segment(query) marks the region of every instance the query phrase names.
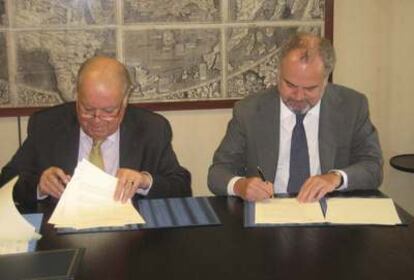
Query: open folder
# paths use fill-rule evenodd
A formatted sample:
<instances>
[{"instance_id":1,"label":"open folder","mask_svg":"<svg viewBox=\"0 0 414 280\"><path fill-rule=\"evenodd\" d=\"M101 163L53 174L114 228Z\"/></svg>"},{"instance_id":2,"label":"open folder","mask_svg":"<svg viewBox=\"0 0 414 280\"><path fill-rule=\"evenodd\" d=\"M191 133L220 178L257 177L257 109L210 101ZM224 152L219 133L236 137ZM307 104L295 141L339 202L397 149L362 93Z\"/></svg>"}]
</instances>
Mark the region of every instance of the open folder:
<instances>
[{"instance_id":1,"label":"open folder","mask_svg":"<svg viewBox=\"0 0 414 280\"><path fill-rule=\"evenodd\" d=\"M251 216L254 220L254 225L267 224L358 224L381 225L397 225L402 223L398 215L392 200L388 198L328 198L323 202L327 204L324 210L320 202L310 203L299 203L296 198L277 198L260 202L256 202L252 210L255 216Z\"/></svg>"}]
</instances>

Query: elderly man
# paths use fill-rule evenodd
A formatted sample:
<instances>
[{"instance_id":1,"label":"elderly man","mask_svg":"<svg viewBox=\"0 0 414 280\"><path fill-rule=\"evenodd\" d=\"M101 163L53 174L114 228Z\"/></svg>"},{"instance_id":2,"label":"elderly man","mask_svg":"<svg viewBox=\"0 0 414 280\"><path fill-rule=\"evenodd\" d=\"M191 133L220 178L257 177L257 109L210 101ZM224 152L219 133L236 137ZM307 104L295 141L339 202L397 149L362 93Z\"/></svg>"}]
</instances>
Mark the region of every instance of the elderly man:
<instances>
[{"instance_id":1,"label":"elderly man","mask_svg":"<svg viewBox=\"0 0 414 280\"><path fill-rule=\"evenodd\" d=\"M368 104L366 97L355 91L345 87L328 83L328 77L334 68L335 60L334 49L328 40L312 34L300 33L290 39L280 50L278 86L250 96L236 104L225 136L215 153L208 177L208 184L211 191L218 195L235 195L250 201L264 200L276 193L285 193L296 194L300 202L316 201L334 190L346 190L378 188L382 180L382 156L377 133L369 118Z\"/></svg>"},{"instance_id":2,"label":"elderly man","mask_svg":"<svg viewBox=\"0 0 414 280\"><path fill-rule=\"evenodd\" d=\"M131 87L128 73L125 67L115 59L104 57L95 57L86 61L81 67L78 74L76 102L67 103L33 114L29 121L27 138L21 147L1 172L0 183L4 183L16 174L20 176L14 191L15 200L22 203L32 203L41 198L51 196L58 199L62 194L78 161L84 158L90 159L96 165L119 179L113 199L125 202L136 194L147 197L191 196L190 173L179 165L171 144L172 132L168 121L160 115L141 109L128 106L128 92Z\"/></svg>"}]
</instances>

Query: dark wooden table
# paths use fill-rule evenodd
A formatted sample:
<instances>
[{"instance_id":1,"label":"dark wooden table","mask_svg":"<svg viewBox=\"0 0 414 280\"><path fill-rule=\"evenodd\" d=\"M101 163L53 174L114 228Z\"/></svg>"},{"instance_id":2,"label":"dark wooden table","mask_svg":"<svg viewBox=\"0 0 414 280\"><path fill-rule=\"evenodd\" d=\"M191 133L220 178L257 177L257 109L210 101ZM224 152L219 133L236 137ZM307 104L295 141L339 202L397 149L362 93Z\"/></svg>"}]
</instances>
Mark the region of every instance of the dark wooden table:
<instances>
[{"instance_id":1,"label":"dark wooden table","mask_svg":"<svg viewBox=\"0 0 414 280\"><path fill-rule=\"evenodd\" d=\"M222 222L220 226L131 231L123 232L89 233L60 235L49 225L44 223L42 227L43 238L38 242L38 250L85 247L86 251L77 279L109 279L113 280L132 279L226 279L250 280L267 279L410 279L414 276L414 225L389 227L381 226L328 226L243 228L243 202L236 198L213 197L209 200ZM44 221L47 221L53 207L47 204L39 204L36 210L45 212ZM400 208L399 211L411 221L412 217Z\"/></svg>"},{"instance_id":2,"label":"dark wooden table","mask_svg":"<svg viewBox=\"0 0 414 280\"><path fill-rule=\"evenodd\" d=\"M395 156L390 159L390 165L395 168L399 170L407 172L414 173L414 154L402 154L404 155L399 155Z\"/></svg>"}]
</instances>

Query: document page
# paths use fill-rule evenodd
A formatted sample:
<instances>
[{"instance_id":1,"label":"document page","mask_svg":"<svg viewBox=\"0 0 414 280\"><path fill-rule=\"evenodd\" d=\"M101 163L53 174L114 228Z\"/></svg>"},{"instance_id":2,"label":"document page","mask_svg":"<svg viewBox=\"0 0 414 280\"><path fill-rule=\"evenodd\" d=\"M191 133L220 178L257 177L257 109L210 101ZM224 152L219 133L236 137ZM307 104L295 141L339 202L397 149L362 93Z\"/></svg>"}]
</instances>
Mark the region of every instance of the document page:
<instances>
[{"instance_id":1,"label":"document page","mask_svg":"<svg viewBox=\"0 0 414 280\"><path fill-rule=\"evenodd\" d=\"M311 203L299 203L296 198L276 198L255 203L255 224L296 224L319 223L323 223L325 222L319 202Z\"/></svg>"},{"instance_id":2,"label":"document page","mask_svg":"<svg viewBox=\"0 0 414 280\"><path fill-rule=\"evenodd\" d=\"M25 220L16 208L14 204L12 195L14 186L18 179L18 177L16 177L3 186L0 190L0 254L4 254L26 252L28 251L28 247L29 241L40 239L41 235L35 232L35 227Z\"/></svg>"},{"instance_id":3,"label":"document page","mask_svg":"<svg viewBox=\"0 0 414 280\"><path fill-rule=\"evenodd\" d=\"M81 229L98 227L121 226L129 224L143 224L145 221L134 207L130 201L123 203L114 201L113 197L118 179L106 173L84 159L77 166L73 175L57 205L48 223L54 224L56 228L63 227L69 227L77 229Z\"/></svg>"},{"instance_id":4,"label":"document page","mask_svg":"<svg viewBox=\"0 0 414 280\"><path fill-rule=\"evenodd\" d=\"M393 202L391 198L330 198L327 200L328 208L326 219L328 222L338 224L366 224L389 225L401 224L401 221L398 215Z\"/></svg>"}]
</instances>

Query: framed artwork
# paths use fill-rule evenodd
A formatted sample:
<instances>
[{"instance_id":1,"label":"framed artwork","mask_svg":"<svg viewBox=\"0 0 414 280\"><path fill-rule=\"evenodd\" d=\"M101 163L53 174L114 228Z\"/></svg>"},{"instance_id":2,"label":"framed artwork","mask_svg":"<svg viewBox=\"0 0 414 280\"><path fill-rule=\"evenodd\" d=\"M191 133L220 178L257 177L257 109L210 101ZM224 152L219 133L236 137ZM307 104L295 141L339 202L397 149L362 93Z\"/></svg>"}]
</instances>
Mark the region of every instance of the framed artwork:
<instances>
[{"instance_id":1,"label":"framed artwork","mask_svg":"<svg viewBox=\"0 0 414 280\"><path fill-rule=\"evenodd\" d=\"M28 115L37 110L74 99L77 72L81 63L93 55L104 55L115 57L127 66L134 85L130 98L130 103L153 110L174 110L227 108L232 107L235 101L275 84L277 72L277 54L280 46L287 37L298 31L306 31L321 34L333 40L333 0L117 0L18 0L0 0L0 116Z\"/></svg>"}]
</instances>

